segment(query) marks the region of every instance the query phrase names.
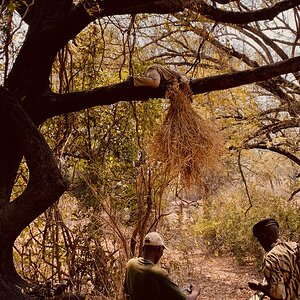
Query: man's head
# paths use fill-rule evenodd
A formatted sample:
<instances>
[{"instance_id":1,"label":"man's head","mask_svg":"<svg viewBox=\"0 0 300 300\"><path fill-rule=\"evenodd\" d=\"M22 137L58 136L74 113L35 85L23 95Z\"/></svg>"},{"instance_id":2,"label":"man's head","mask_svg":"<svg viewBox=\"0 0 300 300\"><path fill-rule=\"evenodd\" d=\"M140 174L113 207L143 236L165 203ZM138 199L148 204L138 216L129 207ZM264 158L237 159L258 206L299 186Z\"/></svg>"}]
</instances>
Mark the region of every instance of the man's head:
<instances>
[{"instance_id":1,"label":"man's head","mask_svg":"<svg viewBox=\"0 0 300 300\"><path fill-rule=\"evenodd\" d=\"M271 247L274 242L279 238L279 227L278 223L275 219L271 218L265 218L260 221L253 226L253 234L262 246L266 251L270 251L272 247Z\"/></svg>"},{"instance_id":2,"label":"man's head","mask_svg":"<svg viewBox=\"0 0 300 300\"><path fill-rule=\"evenodd\" d=\"M143 243L143 247L144 257L151 260L156 264L159 260L163 254L163 249L167 249L161 236L156 232L149 232L145 237Z\"/></svg>"}]
</instances>

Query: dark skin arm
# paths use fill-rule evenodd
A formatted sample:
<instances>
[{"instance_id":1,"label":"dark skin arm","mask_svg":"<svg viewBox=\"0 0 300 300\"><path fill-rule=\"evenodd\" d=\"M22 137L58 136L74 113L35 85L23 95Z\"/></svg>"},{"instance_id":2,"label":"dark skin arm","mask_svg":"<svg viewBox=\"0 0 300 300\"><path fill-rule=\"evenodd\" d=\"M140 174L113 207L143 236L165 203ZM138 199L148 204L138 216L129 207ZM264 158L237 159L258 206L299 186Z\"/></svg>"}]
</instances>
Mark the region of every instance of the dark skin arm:
<instances>
[{"instance_id":1,"label":"dark skin arm","mask_svg":"<svg viewBox=\"0 0 300 300\"><path fill-rule=\"evenodd\" d=\"M199 286L195 286L193 289L191 294L187 296L186 295L186 300L196 300L198 297L200 293L200 286L198 285Z\"/></svg>"},{"instance_id":2,"label":"dark skin arm","mask_svg":"<svg viewBox=\"0 0 300 300\"><path fill-rule=\"evenodd\" d=\"M263 285L259 283L255 280L253 280L249 282L248 283L249 288L253 290L262 292L265 295L271 298L269 299L271 300L283 300L281 299L272 297L270 294L270 286L268 285Z\"/></svg>"}]
</instances>

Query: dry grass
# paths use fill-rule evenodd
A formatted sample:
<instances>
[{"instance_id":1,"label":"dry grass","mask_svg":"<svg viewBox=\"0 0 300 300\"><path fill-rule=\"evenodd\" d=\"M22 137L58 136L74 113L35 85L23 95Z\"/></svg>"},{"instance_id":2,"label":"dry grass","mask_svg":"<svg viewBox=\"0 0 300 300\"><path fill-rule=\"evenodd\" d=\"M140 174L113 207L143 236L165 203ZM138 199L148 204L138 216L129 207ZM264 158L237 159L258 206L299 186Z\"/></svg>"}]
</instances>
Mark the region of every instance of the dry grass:
<instances>
[{"instance_id":1,"label":"dry grass","mask_svg":"<svg viewBox=\"0 0 300 300\"><path fill-rule=\"evenodd\" d=\"M205 120L195 111L189 98L189 88L179 88L178 83L174 83L166 92L166 98L170 99L170 104L165 118L162 124L156 133L150 145L150 157L155 161L160 162L166 175L172 178L178 178L181 185L185 187L198 186L205 186L206 178L211 177L211 175L219 166L220 158L224 150L224 142L220 134L211 122Z\"/></svg>"}]
</instances>

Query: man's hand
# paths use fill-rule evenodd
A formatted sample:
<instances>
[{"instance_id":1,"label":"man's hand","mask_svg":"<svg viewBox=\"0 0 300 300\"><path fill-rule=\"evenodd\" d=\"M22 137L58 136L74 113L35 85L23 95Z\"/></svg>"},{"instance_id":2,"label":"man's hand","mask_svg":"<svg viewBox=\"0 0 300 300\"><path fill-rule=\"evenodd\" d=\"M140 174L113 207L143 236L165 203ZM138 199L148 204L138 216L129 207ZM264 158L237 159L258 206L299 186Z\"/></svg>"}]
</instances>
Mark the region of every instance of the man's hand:
<instances>
[{"instance_id":1,"label":"man's hand","mask_svg":"<svg viewBox=\"0 0 300 300\"><path fill-rule=\"evenodd\" d=\"M248 282L248 285L250 289L255 290L255 291L259 289L258 286L259 286L259 282L255 280L252 280Z\"/></svg>"},{"instance_id":2,"label":"man's hand","mask_svg":"<svg viewBox=\"0 0 300 300\"><path fill-rule=\"evenodd\" d=\"M198 285L194 287L193 286L191 294L187 296L186 295L186 300L196 300L200 293L201 287L200 289L200 285Z\"/></svg>"}]
</instances>

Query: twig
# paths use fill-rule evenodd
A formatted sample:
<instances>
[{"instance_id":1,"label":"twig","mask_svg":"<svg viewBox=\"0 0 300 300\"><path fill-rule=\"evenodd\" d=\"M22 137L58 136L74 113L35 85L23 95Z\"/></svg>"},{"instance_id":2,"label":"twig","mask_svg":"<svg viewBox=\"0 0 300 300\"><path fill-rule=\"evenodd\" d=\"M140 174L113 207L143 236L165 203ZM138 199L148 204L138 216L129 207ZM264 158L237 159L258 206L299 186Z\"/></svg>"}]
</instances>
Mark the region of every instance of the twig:
<instances>
[{"instance_id":1,"label":"twig","mask_svg":"<svg viewBox=\"0 0 300 300\"><path fill-rule=\"evenodd\" d=\"M249 202L249 206L245 212L245 216L248 212L253 206L252 202L248 188L248 186L242 169L241 162L241 149L238 153L238 165L239 169L242 179L242 180L244 184L247 197Z\"/></svg>"},{"instance_id":2,"label":"twig","mask_svg":"<svg viewBox=\"0 0 300 300\"><path fill-rule=\"evenodd\" d=\"M215 22L212 27L210 31L207 31L203 39L199 45L197 52L197 54L196 58L194 62L191 66L186 73L187 75L193 68L195 71L195 68L200 62L201 61L200 52L204 44L208 39L210 34L211 33L213 32L215 28L218 23L219 22Z\"/></svg>"}]
</instances>

